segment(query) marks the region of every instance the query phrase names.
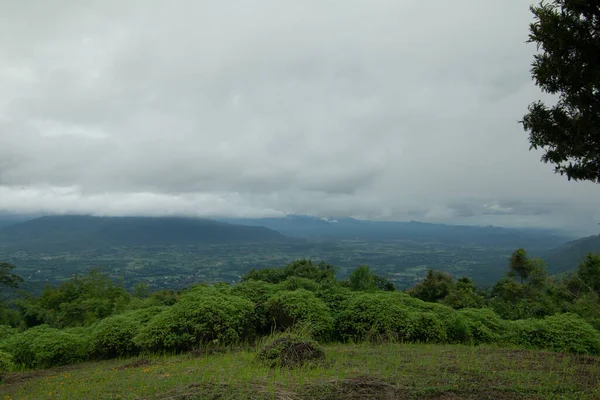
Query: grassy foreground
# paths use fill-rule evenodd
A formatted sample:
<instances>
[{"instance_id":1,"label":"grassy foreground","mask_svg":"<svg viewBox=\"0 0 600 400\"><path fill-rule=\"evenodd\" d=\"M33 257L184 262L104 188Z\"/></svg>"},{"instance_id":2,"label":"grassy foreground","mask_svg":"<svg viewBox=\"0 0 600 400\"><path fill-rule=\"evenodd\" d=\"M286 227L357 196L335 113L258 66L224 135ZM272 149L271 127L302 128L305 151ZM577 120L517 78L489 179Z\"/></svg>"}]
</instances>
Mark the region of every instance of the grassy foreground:
<instances>
[{"instance_id":1,"label":"grassy foreground","mask_svg":"<svg viewBox=\"0 0 600 400\"><path fill-rule=\"evenodd\" d=\"M31 399L154 399L158 400L209 399L442 399L600 399L600 358L536 351L455 345L416 345L406 344L362 345L337 345L325 346L327 361L324 365L288 370L273 370L259 365L252 350L230 350L208 354L202 351L175 356L124 359L75 365L38 371L28 371L9 374L0 385L0 400Z\"/></svg>"}]
</instances>

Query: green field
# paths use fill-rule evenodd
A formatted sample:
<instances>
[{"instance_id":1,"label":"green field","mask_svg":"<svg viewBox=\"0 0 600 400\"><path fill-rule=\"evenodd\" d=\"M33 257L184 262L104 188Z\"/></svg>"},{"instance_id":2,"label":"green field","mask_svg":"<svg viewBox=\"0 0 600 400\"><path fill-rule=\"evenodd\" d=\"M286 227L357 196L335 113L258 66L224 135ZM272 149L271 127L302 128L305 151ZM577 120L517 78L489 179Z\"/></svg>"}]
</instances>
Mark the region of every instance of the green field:
<instances>
[{"instance_id":1,"label":"green field","mask_svg":"<svg viewBox=\"0 0 600 400\"><path fill-rule=\"evenodd\" d=\"M450 399L600 399L600 357L580 356L550 352L457 345L433 345L399 344L367 345L325 345L327 360L324 365L294 369L268 369L257 362L253 348L212 352L203 350L175 356L157 356L81 364L44 370L19 372L8 375L0 386L3 400L30 399L246 399Z\"/></svg>"}]
</instances>

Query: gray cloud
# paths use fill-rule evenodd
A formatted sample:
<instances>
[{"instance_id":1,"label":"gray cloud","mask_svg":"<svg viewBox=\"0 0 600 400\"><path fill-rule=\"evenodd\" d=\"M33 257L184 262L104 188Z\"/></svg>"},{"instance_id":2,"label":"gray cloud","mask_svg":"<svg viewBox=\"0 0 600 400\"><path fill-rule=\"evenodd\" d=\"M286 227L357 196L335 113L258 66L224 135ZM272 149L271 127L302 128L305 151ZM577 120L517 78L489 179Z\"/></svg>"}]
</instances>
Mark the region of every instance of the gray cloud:
<instances>
[{"instance_id":1,"label":"gray cloud","mask_svg":"<svg viewBox=\"0 0 600 400\"><path fill-rule=\"evenodd\" d=\"M529 152L526 135L518 124L528 103L542 96L529 79L529 67L534 48L524 43L531 18L526 4L519 0L501 2L474 0L420 2L360 1L243 1L234 3L199 1L95 1L83 2L62 0L46 4L27 2L2 2L0 10L0 210L116 214L164 214L260 216L292 213L483 224L556 226L593 232L600 214L600 191L596 185L568 182L539 161L539 154Z\"/></svg>"}]
</instances>

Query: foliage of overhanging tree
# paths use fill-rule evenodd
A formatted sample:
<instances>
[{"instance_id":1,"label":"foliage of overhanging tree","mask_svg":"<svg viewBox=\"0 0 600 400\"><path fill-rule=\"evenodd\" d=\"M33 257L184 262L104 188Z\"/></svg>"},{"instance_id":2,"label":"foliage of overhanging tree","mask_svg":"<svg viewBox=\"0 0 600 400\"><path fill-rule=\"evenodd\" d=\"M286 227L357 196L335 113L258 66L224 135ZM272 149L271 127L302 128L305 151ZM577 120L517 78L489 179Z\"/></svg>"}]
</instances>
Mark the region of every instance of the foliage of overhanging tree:
<instances>
[{"instance_id":1,"label":"foliage of overhanging tree","mask_svg":"<svg viewBox=\"0 0 600 400\"><path fill-rule=\"evenodd\" d=\"M539 52L534 59L531 72L535 82L544 92L557 96L556 104L549 106L540 100L529 105L529 111L521 122L525 130L529 132L530 149L540 149L545 150L541 161L555 165L555 172L566 176L570 180L584 180L600 183L600 2L596 0L555 0L530 7L536 19L530 26L529 42L537 44Z\"/></svg>"}]
</instances>

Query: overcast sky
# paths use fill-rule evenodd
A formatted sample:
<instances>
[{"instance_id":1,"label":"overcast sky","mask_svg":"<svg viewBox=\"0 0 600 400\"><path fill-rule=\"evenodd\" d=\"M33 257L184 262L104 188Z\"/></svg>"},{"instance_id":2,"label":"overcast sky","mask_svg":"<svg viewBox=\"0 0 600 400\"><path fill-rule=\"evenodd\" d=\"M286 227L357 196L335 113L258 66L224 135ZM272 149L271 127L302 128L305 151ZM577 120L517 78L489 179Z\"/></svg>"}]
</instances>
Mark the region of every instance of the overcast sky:
<instances>
[{"instance_id":1,"label":"overcast sky","mask_svg":"<svg viewBox=\"0 0 600 400\"><path fill-rule=\"evenodd\" d=\"M360 0L116 1L0 1L0 212L47 212L122 215L278 216L290 213L468 224L564 227L583 233L597 233L600 219L600 184L569 182L539 160L541 154L528 151L527 135L518 123L530 102L543 97L530 79L529 70L535 46L525 44L531 19L527 0Z\"/></svg>"}]
</instances>

